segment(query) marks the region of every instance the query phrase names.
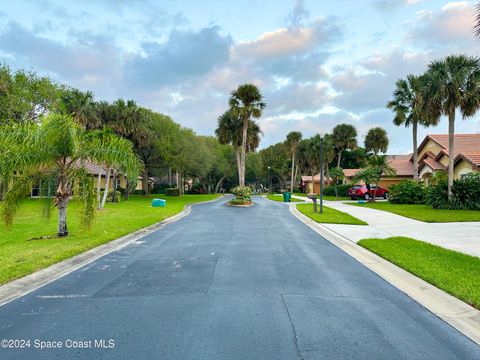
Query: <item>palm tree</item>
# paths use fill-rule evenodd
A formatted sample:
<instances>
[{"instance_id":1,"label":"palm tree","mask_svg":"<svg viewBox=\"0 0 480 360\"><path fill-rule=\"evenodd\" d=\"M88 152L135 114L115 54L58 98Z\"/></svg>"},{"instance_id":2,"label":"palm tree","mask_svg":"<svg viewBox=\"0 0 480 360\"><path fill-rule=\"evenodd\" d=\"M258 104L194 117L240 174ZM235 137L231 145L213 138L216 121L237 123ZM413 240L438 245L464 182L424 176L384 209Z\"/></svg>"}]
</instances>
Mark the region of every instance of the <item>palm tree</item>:
<instances>
[{"instance_id":1,"label":"palm tree","mask_svg":"<svg viewBox=\"0 0 480 360\"><path fill-rule=\"evenodd\" d=\"M286 143L289 148L291 155L292 159L291 170L291 176L290 191L293 192L295 180L294 176L295 160L295 156L297 149L298 145L300 142L302 138L302 136L301 132L293 131L288 134L286 139Z\"/></svg>"},{"instance_id":2,"label":"palm tree","mask_svg":"<svg viewBox=\"0 0 480 360\"><path fill-rule=\"evenodd\" d=\"M122 163L125 159L124 155L133 152L132 143L125 139L114 134L112 130L108 128L105 128L101 130L92 131L86 134L89 138L88 146L90 147L89 153L95 154L94 161L98 163L105 172L105 186L102 198L101 193L101 172L99 171L97 182L97 209L101 211L104 207L108 196L110 183L110 175L118 170L122 170L126 172L128 170L123 168ZM102 149L102 152L96 152L96 148ZM129 178L130 178L128 173L124 174ZM139 169L144 166L139 165Z\"/></svg>"},{"instance_id":3,"label":"palm tree","mask_svg":"<svg viewBox=\"0 0 480 360\"><path fill-rule=\"evenodd\" d=\"M92 223L95 203L93 179L87 172L84 165L86 161L104 161L108 159L114 159L132 179L137 177L140 165L131 147L117 147L118 143L112 143L107 146L96 140L94 136L80 129L70 116L58 114L52 114L43 119L41 125L32 124L28 125L14 124L3 128L0 134L0 162L2 166L2 170L11 174L12 183L7 192L2 213L3 220L7 226L11 225L20 201L35 183L46 177L55 177L57 186L53 203L58 207L58 227L57 236L62 237L68 235L66 211L68 203L74 192L83 200L84 208L83 224L88 226Z\"/></svg>"},{"instance_id":4,"label":"palm tree","mask_svg":"<svg viewBox=\"0 0 480 360\"><path fill-rule=\"evenodd\" d=\"M221 144L229 144L234 148L238 171L239 182L240 184L242 171L241 168L241 150L243 139L242 134L243 128L243 124L239 116L230 111L227 111L218 118L218 125L215 131L216 136ZM253 121L249 119L247 133L247 152L253 152L259 146L261 130L257 124Z\"/></svg>"},{"instance_id":5,"label":"palm tree","mask_svg":"<svg viewBox=\"0 0 480 360\"><path fill-rule=\"evenodd\" d=\"M333 180L334 184L336 198L338 201L339 196L338 195L338 188L337 186L339 181L343 180L345 176L342 168L338 168L336 167L331 169L330 169L329 173L332 180Z\"/></svg>"},{"instance_id":6,"label":"palm tree","mask_svg":"<svg viewBox=\"0 0 480 360\"><path fill-rule=\"evenodd\" d=\"M369 130L365 138L365 142L364 143L366 152L373 152L374 155L378 155L379 152L386 153L388 147L389 141L388 136L386 130L380 127L374 127Z\"/></svg>"},{"instance_id":7,"label":"palm tree","mask_svg":"<svg viewBox=\"0 0 480 360\"><path fill-rule=\"evenodd\" d=\"M342 152L348 149L353 149L357 147L357 132L354 126L347 124L340 124L335 126L332 132L332 136L335 147L337 151L337 168L340 168L341 162Z\"/></svg>"},{"instance_id":8,"label":"palm tree","mask_svg":"<svg viewBox=\"0 0 480 360\"><path fill-rule=\"evenodd\" d=\"M451 196L451 188L453 184L454 158L455 154L454 148L455 116L457 108L464 119L473 116L480 107L480 63L478 58L461 55L450 56L438 61L434 61L428 66L428 70L425 76L425 95L426 107L431 118L437 120L443 115L448 116L449 154L448 179L448 191L449 199Z\"/></svg>"},{"instance_id":9,"label":"palm tree","mask_svg":"<svg viewBox=\"0 0 480 360\"><path fill-rule=\"evenodd\" d=\"M238 116L242 122L242 144L240 149L239 186L245 186L245 166L247 147L248 147L247 140L249 122L253 118L257 119L261 117L263 110L266 106L265 102L263 101L263 97L259 89L254 84L243 84L233 91L232 91L229 103L231 110L235 116Z\"/></svg>"},{"instance_id":10,"label":"palm tree","mask_svg":"<svg viewBox=\"0 0 480 360\"><path fill-rule=\"evenodd\" d=\"M88 91L84 92L76 89L69 89L64 92L61 97L63 107L66 114L71 115L76 123L78 123L83 129L88 130L97 129L101 124L101 120L98 115L95 108L94 96L92 92Z\"/></svg>"},{"instance_id":11,"label":"palm tree","mask_svg":"<svg viewBox=\"0 0 480 360\"><path fill-rule=\"evenodd\" d=\"M374 195L372 201L375 201L376 194L378 186L382 176L396 176L396 170L390 166L390 161L387 155L374 155L369 159L369 163L368 168L371 168L370 172L371 176L370 180L374 182L375 186Z\"/></svg>"},{"instance_id":12,"label":"palm tree","mask_svg":"<svg viewBox=\"0 0 480 360\"><path fill-rule=\"evenodd\" d=\"M418 138L417 140L418 125L426 126L437 125L439 119L433 119L429 117L424 105L424 82L421 77L410 74L406 79L399 79L396 83L393 95L393 99L387 103L387 107L394 112L394 116L393 123L397 126L403 125L406 127L412 126L413 161L414 171L414 180L419 181L418 160Z\"/></svg>"},{"instance_id":13,"label":"palm tree","mask_svg":"<svg viewBox=\"0 0 480 360\"><path fill-rule=\"evenodd\" d=\"M477 3L475 6L475 12L476 12L475 16L474 35L478 37L480 37L480 3Z\"/></svg>"}]
</instances>

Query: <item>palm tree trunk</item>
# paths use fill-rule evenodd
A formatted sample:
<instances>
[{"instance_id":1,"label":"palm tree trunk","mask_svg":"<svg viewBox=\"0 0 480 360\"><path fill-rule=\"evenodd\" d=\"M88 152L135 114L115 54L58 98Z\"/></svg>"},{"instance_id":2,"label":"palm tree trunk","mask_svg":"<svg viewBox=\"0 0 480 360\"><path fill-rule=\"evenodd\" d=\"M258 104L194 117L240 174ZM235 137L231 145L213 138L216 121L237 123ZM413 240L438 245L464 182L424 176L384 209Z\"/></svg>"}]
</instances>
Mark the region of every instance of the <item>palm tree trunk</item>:
<instances>
[{"instance_id":1,"label":"palm tree trunk","mask_svg":"<svg viewBox=\"0 0 480 360\"><path fill-rule=\"evenodd\" d=\"M240 185L241 179L241 158L240 149L236 149L235 151L237 166L238 171L239 183Z\"/></svg>"},{"instance_id":2,"label":"palm tree trunk","mask_svg":"<svg viewBox=\"0 0 480 360\"><path fill-rule=\"evenodd\" d=\"M101 208L101 172L102 168L100 168L99 173L97 179L97 210L100 210Z\"/></svg>"},{"instance_id":3,"label":"palm tree trunk","mask_svg":"<svg viewBox=\"0 0 480 360\"><path fill-rule=\"evenodd\" d=\"M418 182L419 181L418 162L418 152L417 135L417 131L418 125L417 121L414 121L412 125L412 132L413 140L412 138L413 144L413 159L414 171L413 176L414 174L414 180Z\"/></svg>"},{"instance_id":4,"label":"palm tree trunk","mask_svg":"<svg viewBox=\"0 0 480 360\"><path fill-rule=\"evenodd\" d=\"M248 123L248 119L246 116L243 120L242 139L241 160L241 175L239 179L240 186L244 186L245 184L245 163L246 153L247 141Z\"/></svg>"},{"instance_id":5,"label":"palm tree trunk","mask_svg":"<svg viewBox=\"0 0 480 360\"><path fill-rule=\"evenodd\" d=\"M222 177L217 183L215 187L215 191L214 189L215 194L217 194L219 190L219 189L223 182L226 176L225 173Z\"/></svg>"},{"instance_id":6,"label":"palm tree trunk","mask_svg":"<svg viewBox=\"0 0 480 360\"><path fill-rule=\"evenodd\" d=\"M455 122L455 109L449 111L449 126L448 130L449 140L449 155L448 178L448 199L450 200L452 194L452 190L454 171L454 144Z\"/></svg>"},{"instance_id":7,"label":"palm tree trunk","mask_svg":"<svg viewBox=\"0 0 480 360\"><path fill-rule=\"evenodd\" d=\"M64 237L68 235L67 220L67 212L66 214L68 199L67 197L59 197L57 201L58 213L58 227L57 236L60 237Z\"/></svg>"},{"instance_id":8,"label":"palm tree trunk","mask_svg":"<svg viewBox=\"0 0 480 360\"><path fill-rule=\"evenodd\" d=\"M109 183L110 179L111 167L108 167L107 173L106 174L105 187L102 201L101 205L101 209L103 209L105 205L109 190Z\"/></svg>"},{"instance_id":9,"label":"palm tree trunk","mask_svg":"<svg viewBox=\"0 0 480 360\"><path fill-rule=\"evenodd\" d=\"M294 184L294 176L295 158L295 152L292 152L292 158L291 175L291 184L290 191L293 192Z\"/></svg>"},{"instance_id":10,"label":"palm tree trunk","mask_svg":"<svg viewBox=\"0 0 480 360\"><path fill-rule=\"evenodd\" d=\"M337 159L337 168L340 168L342 154L342 150L339 150L338 156Z\"/></svg>"}]
</instances>

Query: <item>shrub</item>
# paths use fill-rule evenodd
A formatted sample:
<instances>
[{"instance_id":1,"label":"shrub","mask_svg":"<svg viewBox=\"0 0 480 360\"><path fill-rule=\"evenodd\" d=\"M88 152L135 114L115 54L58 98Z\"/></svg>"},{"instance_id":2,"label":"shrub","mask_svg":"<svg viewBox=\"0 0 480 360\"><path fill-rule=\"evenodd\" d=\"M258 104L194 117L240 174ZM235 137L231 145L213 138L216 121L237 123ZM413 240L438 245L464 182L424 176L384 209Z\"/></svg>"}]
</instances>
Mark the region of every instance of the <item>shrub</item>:
<instances>
[{"instance_id":1,"label":"shrub","mask_svg":"<svg viewBox=\"0 0 480 360\"><path fill-rule=\"evenodd\" d=\"M113 202L113 197L114 191L112 190L111 189L108 193L107 197L106 202ZM115 193L115 198L116 202L120 202L121 200L121 192L117 190Z\"/></svg>"},{"instance_id":2,"label":"shrub","mask_svg":"<svg viewBox=\"0 0 480 360\"><path fill-rule=\"evenodd\" d=\"M340 197L345 196L347 196L347 192L351 185L345 184L347 185L341 184L339 185L337 185L338 194ZM335 196L335 187L334 185L330 185L330 186L325 187L323 193L326 196Z\"/></svg>"},{"instance_id":3,"label":"shrub","mask_svg":"<svg viewBox=\"0 0 480 360\"><path fill-rule=\"evenodd\" d=\"M203 194L207 193L206 189L204 187L200 182L196 181L192 184L192 185L191 189L186 193L191 194Z\"/></svg>"},{"instance_id":4,"label":"shrub","mask_svg":"<svg viewBox=\"0 0 480 360\"><path fill-rule=\"evenodd\" d=\"M165 184L155 184L155 185L151 191L151 194L165 194L166 187L167 188L171 187L170 186Z\"/></svg>"},{"instance_id":5,"label":"shrub","mask_svg":"<svg viewBox=\"0 0 480 360\"><path fill-rule=\"evenodd\" d=\"M249 201L251 200L252 190L249 186L238 186L230 190L235 196L236 200Z\"/></svg>"},{"instance_id":6,"label":"shrub","mask_svg":"<svg viewBox=\"0 0 480 360\"><path fill-rule=\"evenodd\" d=\"M435 208L442 209L469 210L480 210L480 174L469 174L461 179L454 180L452 188L452 195L450 201L448 199L448 182L444 179L429 187L427 193L427 204L428 204Z\"/></svg>"},{"instance_id":7,"label":"shrub","mask_svg":"<svg viewBox=\"0 0 480 360\"><path fill-rule=\"evenodd\" d=\"M442 180L433 185L429 186L426 192L426 203L434 208L442 209L446 209L450 208L448 200L448 184L446 180Z\"/></svg>"},{"instance_id":8,"label":"shrub","mask_svg":"<svg viewBox=\"0 0 480 360\"><path fill-rule=\"evenodd\" d=\"M165 191L165 195L168 196L180 196L180 190L177 188L166 188Z\"/></svg>"},{"instance_id":9,"label":"shrub","mask_svg":"<svg viewBox=\"0 0 480 360\"><path fill-rule=\"evenodd\" d=\"M234 205L247 205L251 203L251 201L240 199L235 198L235 199L230 200L229 203L229 204Z\"/></svg>"},{"instance_id":10,"label":"shrub","mask_svg":"<svg viewBox=\"0 0 480 360\"><path fill-rule=\"evenodd\" d=\"M454 181L452 189L452 195L451 199L450 206L455 209L466 210L480 210L480 174L467 174L464 178L460 179Z\"/></svg>"},{"instance_id":11,"label":"shrub","mask_svg":"<svg viewBox=\"0 0 480 360\"><path fill-rule=\"evenodd\" d=\"M405 180L393 185L389 189L389 202L396 204L421 204L425 203L425 188L423 184L412 180Z\"/></svg>"}]
</instances>

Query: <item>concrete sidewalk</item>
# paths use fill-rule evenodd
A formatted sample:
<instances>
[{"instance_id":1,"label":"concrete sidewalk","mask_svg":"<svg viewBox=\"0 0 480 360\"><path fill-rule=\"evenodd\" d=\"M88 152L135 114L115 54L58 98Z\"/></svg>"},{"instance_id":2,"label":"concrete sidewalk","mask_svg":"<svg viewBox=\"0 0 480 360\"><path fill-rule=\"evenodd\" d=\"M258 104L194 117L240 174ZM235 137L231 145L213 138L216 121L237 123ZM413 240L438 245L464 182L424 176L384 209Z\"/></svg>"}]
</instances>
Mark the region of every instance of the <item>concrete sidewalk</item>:
<instances>
[{"instance_id":1,"label":"concrete sidewalk","mask_svg":"<svg viewBox=\"0 0 480 360\"><path fill-rule=\"evenodd\" d=\"M357 242L362 239L367 238L384 238L396 236L404 236L424 241L449 249L475 256L480 257L480 222L427 223L412 219L388 212L364 207L354 206L338 201L324 201L325 205L351 215L368 223L368 226L329 224L321 224L340 235L352 241ZM294 196L297 198L308 199L304 197Z\"/></svg>"}]
</instances>

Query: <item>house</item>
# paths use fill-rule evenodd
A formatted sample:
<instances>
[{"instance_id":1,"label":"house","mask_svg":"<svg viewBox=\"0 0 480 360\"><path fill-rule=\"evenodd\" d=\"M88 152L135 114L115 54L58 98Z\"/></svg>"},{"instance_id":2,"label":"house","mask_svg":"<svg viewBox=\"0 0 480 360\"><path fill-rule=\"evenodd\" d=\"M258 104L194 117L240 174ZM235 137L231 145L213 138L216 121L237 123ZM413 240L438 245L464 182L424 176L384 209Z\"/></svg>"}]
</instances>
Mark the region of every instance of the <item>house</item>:
<instances>
[{"instance_id":1,"label":"house","mask_svg":"<svg viewBox=\"0 0 480 360\"><path fill-rule=\"evenodd\" d=\"M424 181L427 185L431 176L437 171L447 171L449 160L448 134L438 134L436 135L427 135L418 148L418 155L419 173L420 179ZM475 172L479 172L480 168L480 134L456 134L454 137L454 178L457 179L469 173ZM413 155L410 160L413 164Z\"/></svg>"},{"instance_id":2,"label":"house","mask_svg":"<svg viewBox=\"0 0 480 360\"><path fill-rule=\"evenodd\" d=\"M98 180L98 175L100 175L100 188L104 191L106 180L106 170L97 164L87 161L82 164L86 171L94 177L94 187L97 188ZM51 183L41 183L31 188L30 197L52 196L54 195L55 185ZM110 178L109 188L111 191L114 187L114 176L116 174L116 189L125 189L127 186L127 178L123 173L119 172L115 174L111 171ZM143 177L138 175L135 190L138 191L143 191ZM152 189L155 182L153 178L149 178L148 185L150 190ZM77 162L76 166L80 168L80 163Z\"/></svg>"},{"instance_id":3,"label":"house","mask_svg":"<svg viewBox=\"0 0 480 360\"><path fill-rule=\"evenodd\" d=\"M449 161L448 148L448 134L440 134L438 135L427 135L418 148L418 159L419 177L428 186L430 177L437 171L447 171ZM469 173L475 173L480 171L480 134L456 134L454 137L454 178L457 179ZM413 180L413 154L408 155L389 155L389 165L396 170L396 176L392 177L382 177L378 185L387 189L392 185L404 180ZM312 192L319 193L320 187L320 175L315 175L313 185L311 176L302 176L301 187L308 193ZM342 183L347 184L354 182L356 173L362 169L343 169L345 178ZM332 181L326 179L325 187Z\"/></svg>"},{"instance_id":4,"label":"house","mask_svg":"<svg viewBox=\"0 0 480 360\"><path fill-rule=\"evenodd\" d=\"M413 179L413 162L410 161L411 155L389 155L389 165L396 170L396 176L392 177L382 177L379 186L387 189L392 185L404 180L409 180ZM302 176L302 187L306 193L311 193L312 191L318 194L320 191L320 177L319 174L314 177L314 185L312 189L312 176ZM343 169L344 177L343 184L347 184L354 183L357 172L361 171L361 169ZM325 186L328 186L332 182L331 179L325 178Z\"/></svg>"}]
</instances>

